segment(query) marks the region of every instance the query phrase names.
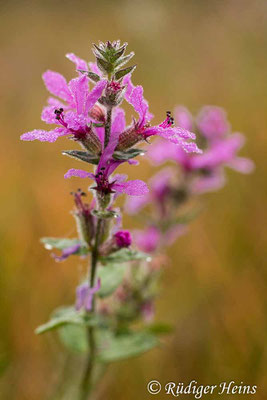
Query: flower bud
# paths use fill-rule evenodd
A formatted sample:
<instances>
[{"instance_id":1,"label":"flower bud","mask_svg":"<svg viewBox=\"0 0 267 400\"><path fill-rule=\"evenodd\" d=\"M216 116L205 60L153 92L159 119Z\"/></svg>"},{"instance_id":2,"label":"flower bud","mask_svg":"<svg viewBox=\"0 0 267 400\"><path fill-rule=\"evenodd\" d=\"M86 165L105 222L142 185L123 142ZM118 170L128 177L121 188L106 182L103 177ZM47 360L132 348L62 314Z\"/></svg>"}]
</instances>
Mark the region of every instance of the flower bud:
<instances>
[{"instance_id":1,"label":"flower bud","mask_svg":"<svg viewBox=\"0 0 267 400\"><path fill-rule=\"evenodd\" d=\"M126 230L122 230L117 232L108 240L101 246L100 251L101 255L106 256L112 253L121 249L122 248L126 248L130 246L132 242L132 238L130 232Z\"/></svg>"},{"instance_id":2,"label":"flower bud","mask_svg":"<svg viewBox=\"0 0 267 400\"><path fill-rule=\"evenodd\" d=\"M93 131L92 128L89 133L88 133L82 138L78 140L82 147L89 151L89 152L93 154L98 155L101 153L102 147L101 143L98 137Z\"/></svg>"},{"instance_id":3,"label":"flower bud","mask_svg":"<svg viewBox=\"0 0 267 400\"><path fill-rule=\"evenodd\" d=\"M116 232L114 236L115 238L116 244L118 247L119 248L128 247L130 246L132 242L132 238L130 232L127 230L122 230L117 232Z\"/></svg>"},{"instance_id":4,"label":"flower bud","mask_svg":"<svg viewBox=\"0 0 267 400\"><path fill-rule=\"evenodd\" d=\"M127 68L120 70L120 68L124 65L133 57L134 53L132 52L128 55L124 56L125 51L128 43L124 43L121 47L120 41L116 41L112 42L108 41L106 43L100 42L98 45L94 44L93 52L96 58L97 66L102 72L110 77L115 76L116 80L124 76L128 73L132 72L135 66Z\"/></svg>"},{"instance_id":5,"label":"flower bud","mask_svg":"<svg viewBox=\"0 0 267 400\"><path fill-rule=\"evenodd\" d=\"M80 189L75 193L74 194L74 199L76 207L75 211L73 213L74 217L76 221L77 229L78 234L81 241L86 243L90 246L92 238L93 238L94 234L94 222L89 205L84 203L83 204L82 198L85 194Z\"/></svg>"},{"instance_id":6,"label":"flower bud","mask_svg":"<svg viewBox=\"0 0 267 400\"><path fill-rule=\"evenodd\" d=\"M89 112L89 116L94 120L105 123L105 113L103 109L98 105L94 105L92 109Z\"/></svg>"},{"instance_id":7,"label":"flower bud","mask_svg":"<svg viewBox=\"0 0 267 400\"><path fill-rule=\"evenodd\" d=\"M133 146L140 141L144 140L143 139L143 137L140 133L139 134L135 128L135 126L132 126L128 128L123 132L122 132L119 138L118 144L116 148L116 151L123 151Z\"/></svg>"}]
</instances>

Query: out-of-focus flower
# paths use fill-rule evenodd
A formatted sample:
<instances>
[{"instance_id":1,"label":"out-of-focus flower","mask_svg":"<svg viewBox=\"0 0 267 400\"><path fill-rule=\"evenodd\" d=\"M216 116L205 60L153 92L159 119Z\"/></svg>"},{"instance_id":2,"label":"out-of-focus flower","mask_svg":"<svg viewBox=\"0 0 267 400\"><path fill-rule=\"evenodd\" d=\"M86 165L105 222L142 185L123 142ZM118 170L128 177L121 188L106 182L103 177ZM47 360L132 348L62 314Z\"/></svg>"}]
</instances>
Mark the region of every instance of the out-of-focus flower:
<instances>
[{"instance_id":1,"label":"out-of-focus flower","mask_svg":"<svg viewBox=\"0 0 267 400\"><path fill-rule=\"evenodd\" d=\"M160 220L158 226L156 226L156 223L143 230L135 230L133 233L135 243L140 250L146 253L153 253L162 247L172 245L180 236L184 235L187 231L187 226L183 224L176 223L172 224L165 230L160 230Z\"/></svg>"},{"instance_id":2,"label":"out-of-focus flower","mask_svg":"<svg viewBox=\"0 0 267 400\"><path fill-rule=\"evenodd\" d=\"M254 165L251 160L237 156L238 152L244 144L244 136L239 133L230 133L230 125L227 120L225 111L219 107L205 106L196 117L195 128L199 135L199 140L202 137L205 143L205 148L202 154L188 154L175 147L172 143L160 141L151 145L148 152L148 157L157 165L170 160L175 161L182 169L185 176L190 177L190 182L188 181L191 190L197 193L214 190L221 188L224 184L225 180L223 170L224 167L229 167L243 173L250 173L253 169ZM177 107L175 113L175 117L179 124L185 127L194 128L192 116L186 108L182 107Z\"/></svg>"},{"instance_id":3,"label":"out-of-focus flower","mask_svg":"<svg viewBox=\"0 0 267 400\"><path fill-rule=\"evenodd\" d=\"M158 247L160 243L161 236L161 232L160 229L155 226L151 226L143 230L135 230L134 233L134 240L138 248L143 251L147 253L153 253Z\"/></svg>"},{"instance_id":4,"label":"out-of-focus flower","mask_svg":"<svg viewBox=\"0 0 267 400\"><path fill-rule=\"evenodd\" d=\"M70 256L77 253L80 249L81 248L81 244L76 244L74 245L64 249L62 252L61 256L56 256L58 255L52 254L52 255L57 262L60 262L65 260Z\"/></svg>"},{"instance_id":5,"label":"out-of-focus flower","mask_svg":"<svg viewBox=\"0 0 267 400\"><path fill-rule=\"evenodd\" d=\"M98 279L96 285L91 288L89 287L88 283L85 283L79 286L76 291L76 304L75 306L77 311L81 310L83 307L86 311L90 311L92 308L93 299L96 292L100 289L101 285L100 279Z\"/></svg>"},{"instance_id":6,"label":"out-of-focus flower","mask_svg":"<svg viewBox=\"0 0 267 400\"><path fill-rule=\"evenodd\" d=\"M168 167L163 169L157 173L149 180L148 185L150 189L149 193L141 197L128 198L125 205L125 209L127 213L131 214L135 214L147 205L152 204L157 207L157 212L160 212L160 217L164 217L166 213L167 201L166 201L172 189L173 183L175 176L175 169Z\"/></svg>"}]
</instances>

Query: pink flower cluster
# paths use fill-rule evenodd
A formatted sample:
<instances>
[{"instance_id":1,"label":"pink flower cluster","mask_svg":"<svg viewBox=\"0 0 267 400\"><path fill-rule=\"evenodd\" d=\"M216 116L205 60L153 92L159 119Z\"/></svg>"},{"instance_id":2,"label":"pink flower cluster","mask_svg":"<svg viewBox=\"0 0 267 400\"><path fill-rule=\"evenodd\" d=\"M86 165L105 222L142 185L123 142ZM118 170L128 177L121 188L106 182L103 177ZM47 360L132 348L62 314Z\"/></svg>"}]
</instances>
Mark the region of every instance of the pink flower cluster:
<instances>
[{"instance_id":1,"label":"pink flower cluster","mask_svg":"<svg viewBox=\"0 0 267 400\"><path fill-rule=\"evenodd\" d=\"M156 250L161 246L171 245L178 237L186 231L186 225L182 223L175 223L175 212L192 197L206 192L220 189L225 184L225 167L229 167L243 173L249 173L254 169L253 161L236 155L244 143L244 136L239 133L233 133L225 112L221 107L209 106L203 107L195 119L185 107L178 106L174 113L176 123L184 129L197 132L197 140L203 149L203 154L187 153L170 142L160 140L150 146L148 152L148 157L155 166L170 161L174 162L178 168L168 167L157 173L149 182L150 192L138 199L127 199L126 210L131 214L137 214L145 207L153 207L153 214L146 230L135 231L135 241L140 249L149 253Z\"/></svg>"}]
</instances>

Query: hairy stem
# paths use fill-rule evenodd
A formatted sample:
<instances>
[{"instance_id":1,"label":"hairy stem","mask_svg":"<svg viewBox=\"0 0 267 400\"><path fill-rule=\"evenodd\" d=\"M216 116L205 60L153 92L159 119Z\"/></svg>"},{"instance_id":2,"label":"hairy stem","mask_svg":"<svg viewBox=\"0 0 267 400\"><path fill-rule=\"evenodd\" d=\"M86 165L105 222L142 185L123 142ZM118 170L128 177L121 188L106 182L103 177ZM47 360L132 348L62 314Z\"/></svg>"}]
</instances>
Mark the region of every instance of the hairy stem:
<instances>
[{"instance_id":1,"label":"hairy stem","mask_svg":"<svg viewBox=\"0 0 267 400\"><path fill-rule=\"evenodd\" d=\"M80 400L87 400L90 392L92 388L92 380L95 363L96 347L94 327L90 326L87 331L89 352L88 354L87 361L84 372L81 384L81 391ZM91 289L94 286L98 259L98 249L101 229L102 221L101 219L98 219L96 232L95 237L95 242L92 250L91 257L91 266L89 280L89 285ZM95 313L95 301L93 297L91 313Z\"/></svg>"},{"instance_id":2,"label":"hairy stem","mask_svg":"<svg viewBox=\"0 0 267 400\"><path fill-rule=\"evenodd\" d=\"M105 125L105 132L104 147L106 148L109 142L110 136L111 126L112 108L113 107L107 107L107 117Z\"/></svg>"}]
</instances>

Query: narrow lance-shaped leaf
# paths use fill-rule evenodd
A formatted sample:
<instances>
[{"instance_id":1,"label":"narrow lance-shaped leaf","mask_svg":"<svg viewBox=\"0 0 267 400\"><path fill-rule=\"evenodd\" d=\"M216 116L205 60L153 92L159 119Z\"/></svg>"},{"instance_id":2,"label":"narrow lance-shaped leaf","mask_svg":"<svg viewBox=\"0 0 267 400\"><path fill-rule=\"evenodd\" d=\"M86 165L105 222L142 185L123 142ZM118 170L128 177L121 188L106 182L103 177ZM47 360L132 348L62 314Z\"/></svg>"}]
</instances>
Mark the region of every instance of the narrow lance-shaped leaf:
<instances>
[{"instance_id":1,"label":"narrow lance-shaped leaf","mask_svg":"<svg viewBox=\"0 0 267 400\"><path fill-rule=\"evenodd\" d=\"M125 151L115 151L113 155L113 158L117 160L128 160L136 157L140 155L144 155L146 151L142 149L132 148Z\"/></svg>"},{"instance_id":2,"label":"narrow lance-shaped leaf","mask_svg":"<svg viewBox=\"0 0 267 400\"><path fill-rule=\"evenodd\" d=\"M62 154L79 160L82 161L95 165L97 165L99 161L99 157L94 156L96 155L91 154L87 151L71 150L66 150L68 151L63 151Z\"/></svg>"},{"instance_id":3,"label":"narrow lance-shaped leaf","mask_svg":"<svg viewBox=\"0 0 267 400\"><path fill-rule=\"evenodd\" d=\"M46 323L38 327L35 331L36 334L42 334L49 331L57 329L67 324L72 324L86 326L90 326L98 324L96 320L93 316L86 315L83 313L78 313L74 308L70 306L71 307L62 307L56 310L53 314L50 320Z\"/></svg>"},{"instance_id":4,"label":"narrow lance-shaped leaf","mask_svg":"<svg viewBox=\"0 0 267 400\"><path fill-rule=\"evenodd\" d=\"M75 238L71 239L67 238L60 238L48 237L44 237L40 239L41 243L43 243L46 249L50 250L54 248L61 250L62 250L75 245L78 244L82 243L81 242L79 239Z\"/></svg>"},{"instance_id":5,"label":"narrow lance-shaped leaf","mask_svg":"<svg viewBox=\"0 0 267 400\"><path fill-rule=\"evenodd\" d=\"M115 76L115 79L118 80L125 76L126 75L134 71L136 67L136 65L133 66L129 67L128 67L124 69L117 71L114 76Z\"/></svg>"},{"instance_id":6,"label":"narrow lance-shaped leaf","mask_svg":"<svg viewBox=\"0 0 267 400\"><path fill-rule=\"evenodd\" d=\"M45 237L40 239L41 243L43 243L45 248L48 250L56 249L61 250L67 249L76 245L81 245L75 254L78 255L84 255L88 254L89 250L86 244L82 242L78 239L59 238L49 237Z\"/></svg>"},{"instance_id":7,"label":"narrow lance-shaped leaf","mask_svg":"<svg viewBox=\"0 0 267 400\"><path fill-rule=\"evenodd\" d=\"M116 69L117 69L122 66L126 64L134 55L136 53L132 52L131 53L125 56L120 58L116 61L114 65Z\"/></svg>"},{"instance_id":8,"label":"narrow lance-shaped leaf","mask_svg":"<svg viewBox=\"0 0 267 400\"><path fill-rule=\"evenodd\" d=\"M108 73L112 73L114 68L112 63L111 65L111 63L97 57L96 59L97 61L97 66L104 72Z\"/></svg>"},{"instance_id":9,"label":"narrow lance-shaped leaf","mask_svg":"<svg viewBox=\"0 0 267 400\"><path fill-rule=\"evenodd\" d=\"M107 53L98 46L95 44L93 44L94 48L93 49L93 53L94 53L96 57L98 57L108 60L108 56Z\"/></svg>"},{"instance_id":10,"label":"narrow lance-shaped leaf","mask_svg":"<svg viewBox=\"0 0 267 400\"><path fill-rule=\"evenodd\" d=\"M88 76L88 78L92 80L94 82L98 82L100 79L99 75L91 71L81 70L83 69L78 69L78 71Z\"/></svg>"}]
</instances>

